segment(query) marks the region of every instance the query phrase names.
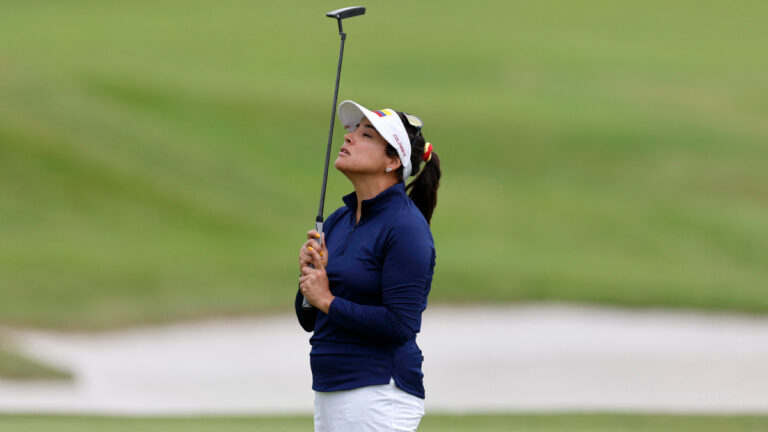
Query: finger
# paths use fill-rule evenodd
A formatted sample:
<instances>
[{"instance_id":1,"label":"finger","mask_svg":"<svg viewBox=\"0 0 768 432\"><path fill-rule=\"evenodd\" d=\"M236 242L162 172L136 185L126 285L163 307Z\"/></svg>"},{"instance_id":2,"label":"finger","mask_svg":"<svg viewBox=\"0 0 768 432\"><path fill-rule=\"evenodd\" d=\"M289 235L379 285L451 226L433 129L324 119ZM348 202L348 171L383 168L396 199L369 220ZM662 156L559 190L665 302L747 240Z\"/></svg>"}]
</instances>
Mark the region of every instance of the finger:
<instances>
[{"instance_id":1,"label":"finger","mask_svg":"<svg viewBox=\"0 0 768 432\"><path fill-rule=\"evenodd\" d=\"M324 259L324 265L327 265L328 257L328 251L326 246L325 237L325 233L322 233L322 248L321 255Z\"/></svg>"},{"instance_id":2,"label":"finger","mask_svg":"<svg viewBox=\"0 0 768 432\"><path fill-rule=\"evenodd\" d=\"M314 232L314 237L311 238L312 243L311 246L312 246L319 250L322 250L322 246L324 245L323 237L322 234L318 234L317 232Z\"/></svg>"},{"instance_id":3,"label":"finger","mask_svg":"<svg viewBox=\"0 0 768 432\"><path fill-rule=\"evenodd\" d=\"M316 241L312 240L308 240L304 245L301 250L306 250L308 255L309 255L308 249L309 251L310 247L311 249L318 250L318 244ZM327 250L323 247L322 249L321 247L319 252L322 257L327 256Z\"/></svg>"},{"instance_id":4,"label":"finger","mask_svg":"<svg viewBox=\"0 0 768 432\"><path fill-rule=\"evenodd\" d=\"M307 240L302 246L302 250L303 249L310 247L313 247L317 245L317 242L313 240L309 239L311 240Z\"/></svg>"},{"instance_id":5,"label":"finger","mask_svg":"<svg viewBox=\"0 0 768 432\"><path fill-rule=\"evenodd\" d=\"M323 260L321 256L317 251L310 247L309 249L312 257L313 259L313 263L315 267L315 269L320 270L324 270L324 265Z\"/></svg>"},{"instance_id":6,"label":"finger","mask_svg":"<svg viewBox=\"0 0 768 432\"><path fill-rule=\"evenodd\" d=\"M327 255L327 250L323 247L318 250L318 246L316 242L315 244L308 245L307 248L310 251L314 251L320 255L322 257L328 256Z\"/></svg>"},{"instance_id":7,"label":"finger","mask_svg":"<svg viewBox=\"0 0 768 432\"><path fill-rule=\"evenodd\" d=\"M317 244L318 243L313 240L308 240L302 247L300 251L300 253L302 253L306 255L306 256L310 263L312 259L309 250L310 248L317 249ZM327 255L326 254L326 253L322 251L321 256Z\"/></svg>"},{"instance_id":8,"label":"finger","mask_svg":"<svg viewBox=\"0 0 768 432\"><path fill-rule=\"evenodd\" d=\"M305 264L308 265L312 262L312 258L310 254L308 249L302 249L299 256L300 262Z\"/></svg>"},{"instance_id":9,"label":"finger","mask_svg":"<svg viewBox=\"0 0 768 432\"><path fill-rule=\"evenodd\" d=\"M308 240L314 240L320 238L317 231L315 230L310 230L307 232L307 236Z\"/></svg>"},{"instance_id":10,"label":"finger","mask_svg":"<svg viewBox=\"0 0 768 432\"><path fill-rule=\"evenodd\" d=\"M306 273L303 269L306 267L311 269L312 261L301 260L299 264L300 273L302 274L302 275Z\"/></svg>"},{"instance_id":11,"label":"finger","mask_svg":"<svg viewBox=\"0 0 768 432\"><path fill-rule=\"evenodd\" d=\"M312 274L316 269L314 266L314 261L306 265L301 268L301 273L304 277L305 276Z\"/></svg>"},{"instance_id":12,"label":"finger","mask_svg":"<svg viewBox=\"0 0 768 432\"><path fill-rule=\"evenodd\" d=\"M303 244L300 250L303 253L309 255L309 248L312 247L316 247L316 242L315 244L312 240L308 240L304 245Z\"/></svg>"}]
</instances>

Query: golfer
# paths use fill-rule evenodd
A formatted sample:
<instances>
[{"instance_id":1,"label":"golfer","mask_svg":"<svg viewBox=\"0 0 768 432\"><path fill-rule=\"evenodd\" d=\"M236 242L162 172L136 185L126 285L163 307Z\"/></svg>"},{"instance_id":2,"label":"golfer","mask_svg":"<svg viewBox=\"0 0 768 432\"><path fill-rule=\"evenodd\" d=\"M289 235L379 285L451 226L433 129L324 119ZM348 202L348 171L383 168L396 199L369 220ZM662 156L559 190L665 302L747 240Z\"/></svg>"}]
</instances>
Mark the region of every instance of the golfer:
<instances>
[{"instance_id":1,"label":"golfer","mask_svg":"<svg viewBox=\"0 0 768 432\"><path fill-rule=\"evenodd\" d=\"M423 357L416 341L431 285L435 263L435 248L429 225L437 199L437 191L441 174L439 160L421 133L422 122L417 117L390 109L371 111L351 100L339 104L338 115L347 132L334 166L351 181L355 191L343 197L344 205L326 219L323 233L311 231L299 254L301 273L295 306L299 322L306 331L312 332L310 360L315 394L315 432L415 431L424 413ZM301 308L304 297L314 308Z\"/></svg>"}]
</instances>

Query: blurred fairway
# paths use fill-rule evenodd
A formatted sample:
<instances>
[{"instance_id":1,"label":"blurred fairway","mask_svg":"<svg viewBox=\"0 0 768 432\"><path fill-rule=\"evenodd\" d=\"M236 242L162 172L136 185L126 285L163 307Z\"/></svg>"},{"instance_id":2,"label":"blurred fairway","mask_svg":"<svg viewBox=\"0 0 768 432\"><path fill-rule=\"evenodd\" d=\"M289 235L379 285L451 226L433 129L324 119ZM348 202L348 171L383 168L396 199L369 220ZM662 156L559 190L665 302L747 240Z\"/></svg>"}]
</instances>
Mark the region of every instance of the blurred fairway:
<instances>
[{"instance_id":1,"label":"blurred fairway","mask_svg":"<svg viewBox=\"0 0 768 432\"><path fill-rule=\"evenodd\" d=\"M390 107L418 114L425 120L424 132L442 158L444 177L433 225L438 257L431 302L502 302L548 300L768 311L768 9L762 1L714 2L609 1L475 2L470 14L466 1L369 2L367 16L350 20L339 99L352 98L373 108ZM298 249L313 222L318 198L339 40L335 23L322 15L345 4L327 1L130 1L41 1L0 3L0 323L67 328L98 328L212 315L291 311L296 282ZM325 213L330 214L351 189L345 177L332 170ZM336 149L343 131L336 127Z\"/></svg>"},{"instance_id":2,"label":"blurred fairway","mask_svg":"<svg viewBox=\"0 0 768 432\"><path fill-rule=\"evenodd\" d=\"M419 426L420 432L566 432L702 432L727 431L753 432L764 431L768 426L768 417L748 416L696 416L568 414L543 415L478 415L470 416L426 415ZM312 429L312 417L306 417L174 418L126 418L59 416L34 416L0 415L0 429L9 432L70 432L91 431L114 432L172 432L176 431L195 432L221 431L278 432L304 432Z\"/></svg>"}]
</instances>

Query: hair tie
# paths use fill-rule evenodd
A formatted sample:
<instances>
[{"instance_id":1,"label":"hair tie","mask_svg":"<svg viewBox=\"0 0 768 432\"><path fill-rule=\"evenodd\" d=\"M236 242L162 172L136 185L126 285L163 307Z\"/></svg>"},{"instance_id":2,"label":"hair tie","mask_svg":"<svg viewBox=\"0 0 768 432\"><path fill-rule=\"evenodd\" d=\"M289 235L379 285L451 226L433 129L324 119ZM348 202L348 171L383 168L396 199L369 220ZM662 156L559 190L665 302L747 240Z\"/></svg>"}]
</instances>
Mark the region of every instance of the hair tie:
<instances>
[{"instance_id":1,"label":"hair tie","mask_svg":"<svg viewBox=\"0 0 768 432\"><path fill-rule=\"evenodd\" d=\"M428 142L425 144L423 158L422 160L425 162L429 162L431 159L433 148L432 144Z\"/></svg>"}]
</instances>

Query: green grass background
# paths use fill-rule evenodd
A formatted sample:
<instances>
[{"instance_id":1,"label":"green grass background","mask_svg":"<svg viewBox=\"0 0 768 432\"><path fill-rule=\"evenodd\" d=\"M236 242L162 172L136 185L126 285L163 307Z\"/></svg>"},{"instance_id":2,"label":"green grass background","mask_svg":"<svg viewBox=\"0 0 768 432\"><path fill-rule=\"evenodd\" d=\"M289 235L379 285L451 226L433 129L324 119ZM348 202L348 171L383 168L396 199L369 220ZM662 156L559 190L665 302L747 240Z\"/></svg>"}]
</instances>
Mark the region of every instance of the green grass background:
<instances>
[{"instance_id":1,"label":"green grass background","mask_svg":"<svg viewBox=\"0 0 768 432\"><path fill-rule=\"evenodd\" d=\"M419 432L441 431L446 432L481 431L488 432L666 432L699 432L730 431L751 432L764 431L768 425L768 417L748 416L694 416L575 414L539 415L481 415L470 416L428 415L421 421ZM0 415L0 429L10 432L72 432L86 430L96 430L108 432L166 432L183 431L187 432L228 431L235 432L244 431L295 432L312 430L312 417L174 418L113 418L101 417Z\"/></svg>"},{"instance_id":2,"label":"green grass background","mask_svg":"<svg viewBox=\"0 0 768 432\"><path fill-rule=\"evenodd\" d=\"M349 20L340 99L351 98L371 107L391 107L420 115L443 165L444 177L432 226L437 248L437 267L430 301L459 303L546 300L761 311L768 311L768 68L768 11L762 1L473 1L370 1L367 16ZM298 249L313 222L319 191L339 37L334 23L322 14L343 4L329 1L54 1L0 2L0 323L70 329L94 329L205 316L291 311L296 282ZM351 190L347 179L332 169L325 215L341 205L340 196ZM336 148L343 131L336 125Z\"/></svg>"}]
</instances>

